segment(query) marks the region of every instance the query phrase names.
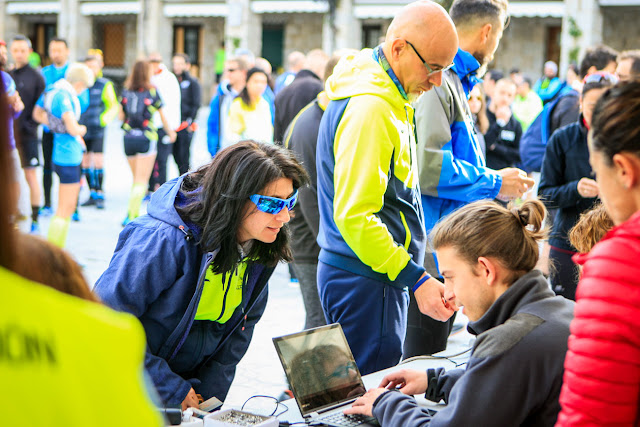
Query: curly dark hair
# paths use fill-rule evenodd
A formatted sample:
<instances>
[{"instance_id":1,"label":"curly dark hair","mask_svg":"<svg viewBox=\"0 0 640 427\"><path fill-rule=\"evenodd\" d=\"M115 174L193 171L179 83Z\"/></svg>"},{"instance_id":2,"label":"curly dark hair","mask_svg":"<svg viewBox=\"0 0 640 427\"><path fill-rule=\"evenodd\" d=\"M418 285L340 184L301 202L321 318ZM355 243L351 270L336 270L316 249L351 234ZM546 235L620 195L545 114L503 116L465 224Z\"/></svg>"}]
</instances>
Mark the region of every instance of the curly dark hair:
<instances>
[{"instance_id":1,"label":"curly dark hair","mask_svg":"<svg viewBox=\"0 0 640 427\"><path fill-rule=\"evenodd\" d=\"M222 273L232 271L240 261L237 233L242 222L246 217L246 205L251 195L259 193L270 183L280 178L288 178L292 180L294 189L307 185L310 177L291 151L274 145L247 140L228 147L217 154L211 162L185 177L181 191L188 192L202 191L201 196L193 198L194 202L177 210L181 215L202 229L199 245L202 251L209 252L219 248L219 253L215 258L212 266L214 273ZM290 236L286 223L273 243L254 241L248 254L251 260L273 268L280 261L292 261L292 256L289 244Z\"/></svg>"}]
</instances>

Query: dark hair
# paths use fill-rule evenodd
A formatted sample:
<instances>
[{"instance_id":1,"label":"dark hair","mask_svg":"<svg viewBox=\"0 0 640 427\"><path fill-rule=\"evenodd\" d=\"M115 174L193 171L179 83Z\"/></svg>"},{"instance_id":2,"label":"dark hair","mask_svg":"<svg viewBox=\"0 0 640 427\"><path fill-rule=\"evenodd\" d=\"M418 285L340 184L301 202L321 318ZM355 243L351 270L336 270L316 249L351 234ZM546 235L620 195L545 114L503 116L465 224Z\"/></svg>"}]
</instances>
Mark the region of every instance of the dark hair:
<instances>
[{"instance_id":1,"label":"dark hair","mask_svg":"<svg viewBox=\"0 0 640 427\"><path fill-rule=\"evenodd\" d=\"M533 83L531 78L527 75L522 75L522 83L527 83L530 89L531 88L533 87Z\"/></svg>"},{"instance_id":2,"label":"dark hair","mask_svg":"<svg viewBox=\"0 0 640 427\"><path fill-rule=\"evenodd\" d=\"M500 70L496 69L492 69L492 70L487 71L488 77L496 82L501 79L504 78L504 73Z\"/></svg>"},{"instance_id":3,"label":"dark hair","mask_svg":"<svg viewBox=\"0 0 640 427\"><path fill-rule=\"evenodd\" d=\"M511 283L534 268L538 260L539 254L538 242L547 236L542 224L546 211L544 205L539 200L529 200L519 208L511 207L507 208L490 201L480 201L469 204L451 213L435 226L431 233L431 239L434 249L445 247L453 247L462 258L472 265L477 263L479 257L493 257L512 273L508 279Z\"/></svg>"},{"instance_id":4,"label":"dark hair","mask_svg":"<svg viewBox=\"0 0 640 427\"><path fill-rule=\"evenodd\" d=\"M518 74L522 71L519 68L515 67L510 70L510 74Z\"/></svg>"},{"instance_id":5,"label":"dark hair","mask_svg":"<svg viewBox=\"0 0 640 427\"><path fill-rule=\"evenodd\" d=\"M20 35L17 35L12 38L12 42L18 41L22 41L26 42L28 46L31 50L32 46L32 44L30 39L28 37L18 34Z\"/></svg>"},{"instance_id":6,"label":"dark hair","mask_svg":"<svg viewBox=\"0 0 640 427\"><path fill-rule=\"evenodd\" d=\"M213 263L213 272L220 273L232 271L240 261L237 234L243 220L256 210L255 205L247 213L246 208L251 195L260 193L268 184L280 178L290 178L293 182L293 188L297 189L307 184L309 179L304 167L299 163L292 152L274 145L252 141L242 141L219 152L209 164L186 176L182 185L182 191L189 193L201 191L202 195L194 202L178 210L181 215L202 229L199 245L202 251L209 252L219 248L220 250ZM288 227L285 225L274 242L269 244L254 240L248 255L251 260L272 267L281 261L291 261Z\"/></svg>"},{"instance_id":7,"label":"dark hair","mask_svg":"<svg viewBox=\"0 0 640 427\"><path fill-rule=\"evenodd\" d=\"M269 75L262 68L254 67L247 72L245 86L238 96L240 97L245 105L250 106L251 102L248 92L247 86L250 79L254 74L259 73L264 74L267 78L267 82L269 82Z\"/></svg>"},{"instance_id":8,"label":"dark hair","mask_svg":"<svg viewBox=\"0 0 640 427\"><path fill-rule=\"evenodd\" d=\"M591 127L591 148L603 154L608 165L612 164L613 156L621 152L629 152L640 157L640 79L624 83L620 83L604 92L598 100L594 109Z\"/></svg>"},{"instance_id":9,"label":"dark hair","mask_svg":"<svg viewBox=\"0 0 640 427\"><path fill-rule=\"evenodd\" d=\"M450 16L456 27L474 26L483 25L488 21L493 21L494 23L503 18L506 28L507 20L507 2L503 0L455 0L452 5L449 11Z\"/></svg>"},{"instance_id":10,"label":"dark hair","mask_svg":"<svg viewBox=\"0 0 640 427\"><path fill-rule=\"evenodd\" d=\"M191 61L189 55L184 53L177 53L172 56L177 57L178 57L182 58L185 62L187 64L191 64Z\"/></svg>"},{"instance_id":11,"label":"dark hair","mask_svg":"<svg viewBox=\"0 0 640 427\"><path fill-rule=\"evenodd\" d=\"M581 79L585 77L592 66L596 68L596 70L603 70L610 62L616 62L618 52L610 47L602 44L601 44L588 48L580 64L579 73Z\"/></svg>"},{"instance_id":12,"label":"dark hair","mask_svg":"<svg viewBox=\"0 0 640 427\"><path fill-rule=\"evenodd\" d=\"M618 82L618 78L614 75L610 73L604 72L597 72L588 75L582 89L581 95L584 97L585 94L591 90L607 88L612 86ZM600 78L597 77L600 76Z\"/></svg>"},{"instance_id":13,"label":"dark hair","mask_svg":"<svg viewBox=\"0 0 640 427\"><path fill-rule=\"evenodd\" d=\"M631 60L632 62L631 66L631 70L634 76L640 76L640 50L628 50L620 53L617 59L618 63L623 60Z\"/></svg>"},{"instance_id":14,"label":"dark hair","mask_svg":"<svg viewBox=\"0 0 640 427\"><path fill-rule=\"evenodd\" d=\"M15 256L15 248L16 232L11 217L15 213L17 198L12 184L14 180L14 165L8 149L8 131L7 126L0 126L0 266L6 268L11 269ZM0 123L6 124L9 116L8 100L5 91L5 86L3 82L3 77L0 77Z\"/></svg>"},{"instance_id":15,"label":"dark hair","mask_svg":"<svg viewBox=\"0 0 640 427\"><path fill-rule=\"evenodd\" d=\"M19 275L25 278L48 286L61 292L90 301L99 302L98 298L91 290L83 274L82 269L71 257L66 251L41 238L29 235L21 235L16 246L16 261L12 270ZM37 268L32 267L37 264Z\"/></svg>"},{"instance_id":16,"label":"dark hair","mask_svg":"<svg viewBox=\"0 0 640 427\"><path fill-rule=\"evenodd\" d=\"M152 86L150 80L150 69L149 62L145 60L137 60L133 66L130 74L124 84L125 88L131 91L145 90L149 90Z\"/></svg>"},{"instance_id":17,"label":"dark hair","mask_svg":"<svg viewBox=\"0 0 640 427\"><path fill-rule=\"evenodd\" d=\"M55 38L51 38L49 42L49 46L54 42L59 42L63 43L68 49L68 44L66 40L66 39L58 37L53 37Z\"/></svg>"},{"instance_id":18,"label":"dark hair","mask_svg":"<svg viewBox=\"0 0 640 427\"><path fill-rule=\"evenodd\" d=\"M82 62L83 62L86 64L88 62L95 61L100 62L100 57L99 57L95 55L89 55L87 56L86 56Z\"/></svg>"}]
</instances>

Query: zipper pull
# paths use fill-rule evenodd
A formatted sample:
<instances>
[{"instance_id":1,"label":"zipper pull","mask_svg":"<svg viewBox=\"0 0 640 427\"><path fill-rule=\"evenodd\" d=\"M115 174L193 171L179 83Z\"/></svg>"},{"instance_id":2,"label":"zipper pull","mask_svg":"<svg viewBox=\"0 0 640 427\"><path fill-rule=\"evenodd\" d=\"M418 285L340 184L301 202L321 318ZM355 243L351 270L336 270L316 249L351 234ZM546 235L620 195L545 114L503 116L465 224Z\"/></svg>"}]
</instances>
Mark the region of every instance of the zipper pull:
<instances>
[{"instance_id":1,"label":"zipper pull","mask_svg":"<svg viewBox=\"0 0 640 427\"><path fill-rule=\"evenodd\" d=\"M190 241L193 237L192 232L188 229L182 225L179 225L179 230L183 232L185 235L185 237L186 241Z\"/></svg>"},{"instance_id":2,"label":"zipper pull","mask_svg":"<svg viewBox=\"0 0 640 427\"><path fill-rule=\"evenodd\" d=\"M246 319L247 321L247 315L245 315L243 321L243 322L241 330L244 331L245 329Z\"/></svg>"}]
</instances>

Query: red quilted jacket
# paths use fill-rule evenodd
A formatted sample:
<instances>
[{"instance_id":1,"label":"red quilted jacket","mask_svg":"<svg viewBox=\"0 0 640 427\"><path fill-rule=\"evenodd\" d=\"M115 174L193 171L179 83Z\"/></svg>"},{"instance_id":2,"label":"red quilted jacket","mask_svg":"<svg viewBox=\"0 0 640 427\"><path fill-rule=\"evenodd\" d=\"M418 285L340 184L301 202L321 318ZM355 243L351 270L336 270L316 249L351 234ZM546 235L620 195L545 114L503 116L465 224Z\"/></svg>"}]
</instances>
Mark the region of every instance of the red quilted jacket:
<instances>
[{"instance_id":1,"label":"red quilted jacket","mask_svg":"<svg viewBox=\"0 0 640 427\"><path fill-rule=\"evenodd\" d=\"M640 426L639 408L640 388L640 212L636 212L629 220L613 229L587 255L575 255L574 262L584 265L576 296L575 317L571 324L571 335L568 342L568 351L565 361L564 381L560 397L561 409L556 426Z\"/></svg>"}]
</instances>

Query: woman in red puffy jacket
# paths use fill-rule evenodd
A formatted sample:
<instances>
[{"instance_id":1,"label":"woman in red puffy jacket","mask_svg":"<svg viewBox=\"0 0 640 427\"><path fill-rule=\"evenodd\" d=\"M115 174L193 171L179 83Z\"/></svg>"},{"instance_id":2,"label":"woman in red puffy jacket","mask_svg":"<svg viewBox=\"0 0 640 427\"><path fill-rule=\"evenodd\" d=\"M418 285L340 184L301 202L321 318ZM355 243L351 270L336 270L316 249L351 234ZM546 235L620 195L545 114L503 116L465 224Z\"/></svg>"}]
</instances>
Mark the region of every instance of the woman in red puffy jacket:
<instances>
[{"instance_id":1,"label":"woman in red puffy jacket","mask_svg":"<svg viewBox=\"0 0 640 427\"><path fill-rule=\"evenodd\" d=\"M575 317L571 325L571 333L565 364L564 382L560 398L562 408L557 426L639 426L640 380L640 80L631 83L618 85L606 91L598 101L594 113L590 138L590 161L596 176L603 204L616 226L588 254L578 255L574 258L583 268L576 296Z\"/></svg>"}]
</instances>

